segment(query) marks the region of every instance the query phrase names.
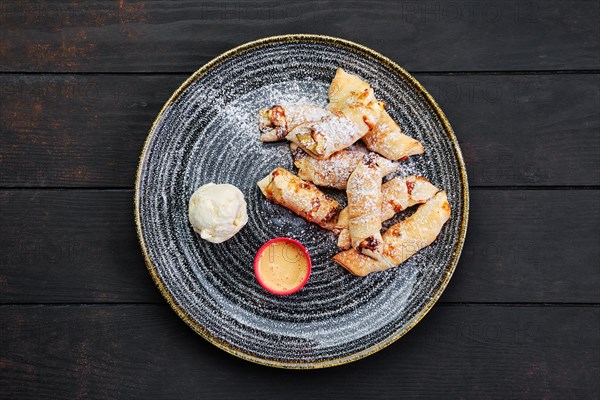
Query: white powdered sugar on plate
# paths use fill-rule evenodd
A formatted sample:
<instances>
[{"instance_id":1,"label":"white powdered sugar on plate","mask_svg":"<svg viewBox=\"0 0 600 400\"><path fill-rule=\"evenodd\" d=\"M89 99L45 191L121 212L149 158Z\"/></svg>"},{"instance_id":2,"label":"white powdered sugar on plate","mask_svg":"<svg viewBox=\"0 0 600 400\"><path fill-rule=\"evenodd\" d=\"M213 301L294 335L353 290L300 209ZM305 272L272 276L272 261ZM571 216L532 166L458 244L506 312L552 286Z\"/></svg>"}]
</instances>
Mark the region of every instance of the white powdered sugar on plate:
<instances>
[{"instance_id":1,"label":"white powdered sugar on plate","mask_svg":"<svg viewBox=\"0 0 600 400\"><path fill-rule=\"evenodd\" d=\"M161 114L151 133L142 161L136 195L140 234L154 280L168 294L173 306L199 334L233 354L263 364L301 368L335 365L365 356L397 339L415 323L439 296L453 270L461 245L466 182L461 178L463 169L456 144L433 107L404 72L391 68L384 60L342 42L334 44L314 38L309 41L277 41L232 55L197 76ZM423 143L426 152L398 163L398 169L386 179L396 176L420 175L447 191L452 210L452 217L435 243L421 251L397 268L360 278L352 275L331 260L338 251L335 235L268 201L255 184L278 166L295 172L288 142L260 143L257 116L259 108L305 104L327 105L327 89L336 69L340 66L372 83L378 97L387 104L389 113L405 132ZM188 197L200 186L209 182L234 184L243 192L248 206L249 223L232 238L220 244L211 244L199 238L190 226L187 216ZM310 252L313 268L310 280L302 290L288 297L278 297L267 292L255 281L252 265L257 250L266 241L277 236L293 237L303 243ZM344 191L324 190L345 207ZM396 220L406 218L412 211L408 210L397 215Z\"/></svg>"}]
</instances>

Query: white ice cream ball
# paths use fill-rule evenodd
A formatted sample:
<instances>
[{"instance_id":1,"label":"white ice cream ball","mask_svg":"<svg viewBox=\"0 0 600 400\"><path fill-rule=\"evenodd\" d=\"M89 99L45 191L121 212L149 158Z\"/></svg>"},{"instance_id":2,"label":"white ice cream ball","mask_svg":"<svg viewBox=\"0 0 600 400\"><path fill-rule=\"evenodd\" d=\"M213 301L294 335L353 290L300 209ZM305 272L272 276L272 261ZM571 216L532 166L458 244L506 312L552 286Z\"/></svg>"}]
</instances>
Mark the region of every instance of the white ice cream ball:
<instances>
[{"instance_id":1,"label":"white ice cream ball","mask_svg":"<svg viewBox=\"0 0 600 400\"><path fill-rule=\"evenodd\" d=\"M189 220L196 232L204 239L213 243L220 243L233 237L248 222L247 207L243 193L235 186L228 184L219 184L209 183L202 186L195 191L191 197L189 203Z\"/></svg>"}]
</instances>

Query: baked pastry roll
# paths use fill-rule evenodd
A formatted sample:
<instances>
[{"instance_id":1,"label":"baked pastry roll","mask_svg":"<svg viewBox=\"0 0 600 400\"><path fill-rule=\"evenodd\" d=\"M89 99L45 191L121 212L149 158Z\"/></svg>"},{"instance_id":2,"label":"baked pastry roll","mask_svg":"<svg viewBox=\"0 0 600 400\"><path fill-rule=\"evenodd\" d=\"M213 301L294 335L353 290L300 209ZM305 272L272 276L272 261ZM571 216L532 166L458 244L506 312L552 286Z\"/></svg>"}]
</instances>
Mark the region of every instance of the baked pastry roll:
<instances>
[{"instance_id":1,"label":"baked pastry roll","mask_svg":"<svg viewBox=\"0 0 600 400\"><path fill-rule=\"evenodd\" d=\"M284 140L288 133L297 126L306 122L317 121L331 113L327 109L311 104L299 104L297 105L289 105L285 106L279 105L269 108L264 108L259 110L259 119L260 141L265 142L271 142Z\"/></svg>"},{"instance_id":2,"label":"baked pastry roll","mask_svg":"<svg viewBox=\"0 0 600 400\"><path fill-rule=\"evenodd\" d=\"M287 140L297 144L306 152L318 159L324 159L328 158L334 153L350 146L362 137L368 130L363 128L364 124L358 124L348 118L342 113L335 113L327 116L318 121L308 122L299 125L292 130L286 137Z\"/></svg>"},{"instance_id":3,"label":"baked pastry roll","mask_svg":"<svg viewBox=\"0 0 600 400\"><path fill-rule=\"evenodd\" d=\"M325 194L312 183L306 182L290 172L282 168L277 168L268 175L257 183L258 186L267 199L277 204L284 206L308 221L316 224L326 229L336 231L335 224L340 206L338 202Z\"/></svg>"},{"instance_id":4,"label":"baked pastry roll","mask_svg":"<svg viewBox=\"0 0 600 400\"><path fill-rule=\"evenodd\" d=\"M440 191L430 200L419 207L416 212L405 220L398 223L389 228L383 235L384 247L382 256L377 260L367 256L354 249L349 250L339 253L333 257L334 260L353 274L359 276L365 276L372 272L385 270L397 266L422 249L433 243L439 234L443 226L450 217L451 210L445 191Z\"/></svg>"},{"instance_id":5,"label":"baked pastry roll","mask_svg":"<svg viewBox=\"0 0 600 400\"><path fill-rule=\"evenodd\" d=\"M363 158L365 151L351 148L345 150L341 150L333 154L327 159L322 160L314 158L305 152L295 143L290 143L290 148L294 161L295 166L298 168L298 175L301 179L312 182L316 185L321 186L344 190L346 189L348 179L357 166ZM377 163L382 171L382 177L394 172L399 165L380 156L377 156Z\"/></svg>"},{"instance_id":6,"label":"baked pastry roll","mask_svg":"<svg viewBox=\"0 0 600 400\"><path fill-rule=\"evenodd\" d=\"M334 112L348 112L349 105L353 104L355 93L369 93L366 99L361 100L360 104L368 102L371 106L359 108L367 115L369 130L362 138L368 149L378 153L391 160L397 160L412 155L423 153L424 149L420 142L404 134L396 123L385 110L383 103L378 101L376 105L371 102L376 101L369 84L355 75L347 73L339 67L329 89L329 102L328 109ZM370 113L364 110L371 110Z\"/></svg>"},{"instance_id":7,"label":"baked pastry roll","mask_svg":"<svg viewBox=\"0 0 600 400\"><path fill-rule=\"evenodd\" d=\"M364 156L349 178L346 191L348 199L348 226L352 247L371 257L379 258L383 250L383 243L381 233L381 211L382 195L381 191L382 179L382 173L377 161L379 157L374 152Z\"/></svg>"},{"instance_id":8,"label":"baked pastry roll","mask_svg":"<svg viewBox=\"0 0 600 400\"><path fill-rule=\"evenodd\" d=\"M377 101L373 90L369 84L361 79L357 76L345 72L342 68L338 68L329 88L328 94L329 102L328 109L333 112L341 112L348 118L352 120L359 125L365 130L364 135L377 123L383 110L382 104Z\"/></svg>"},{"instance_id":9,"label":"baked pastry roll","mask_svg":"<svg viewBox=\"0 0 600 400\"><path fill-rule=\"evenodd\" d=\"M379 120L371 130L361 138L369 150L374 151L391 160L395 160L402 159L409 156L423 153L424 149L422 145L419 141L404 134L398 125L384 109L381 113Z\"/></svg>"},{"instance_id":10,"label":"baked pastry roll","mask_svg":"<svg viewBox=\"0 0 600 400\"><path fill-rule=\"evenodd\" d=\"M392 218L397 213L417 204L424 203L430 199L440 190L432 184L426 179L420 176L409 176L404 178L396 177L387 182L382 185L382 195L381 218L382 222ZM345 249L351 249L351 245L350 234L348 228L348 208L344 208L339 214L336 226L340 231L338 239L338 247Z\"/></svg>"}]
</instances>

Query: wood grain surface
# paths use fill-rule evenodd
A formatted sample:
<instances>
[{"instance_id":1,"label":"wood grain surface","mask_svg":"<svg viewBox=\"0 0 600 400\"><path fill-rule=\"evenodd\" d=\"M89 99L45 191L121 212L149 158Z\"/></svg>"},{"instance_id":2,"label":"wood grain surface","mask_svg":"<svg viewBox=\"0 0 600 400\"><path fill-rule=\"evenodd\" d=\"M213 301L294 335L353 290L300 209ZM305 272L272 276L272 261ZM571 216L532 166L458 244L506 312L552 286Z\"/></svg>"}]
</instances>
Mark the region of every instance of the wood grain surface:
<instances>
[{"instance_id":1,"label":"wood grain surface","mask_svg":"<svg viewBox=\"0 0 600 400\"><path fill-rule=\"evenodd\" d=\"M11 234L3 236L0 245L3 249L0 303L33 303L162 302L147 273L135 234L132 206L133 192L128 190L8 190L0 191L0 208L4 211L0 229ZM445 302L467 302L600 303L600 271L597 267L600 251L596 245L600 240L597 222L600 218L600 192L596 190L472 190L470 226L462 257L452 280L441 300Z\"/></svg>"},{"instance_id":2,"label":"wood grain surface","mask_svg":"<svg viewBox=\"0 0 600 400\"><path fill-rule=\"evenodd\" d=\"M238 1L120 1L106 0L89 2L64 0L50 2L37 0L15 1L2 2L2 42L0 71L58 72L191 72L217 55L237 45L267 36L288 33L315 33L342 37L368 46L388 56L412 71L452 71L591 70L600 68L598 19L599 5L596 1L539 0L523 2L515 0L483 1L428 0L424 1Z\"/></svg>"},{"instance_id":3,"label":"wood grain surface","mask_svg":"<svg viewBox=\"0 0 600 400\"><path fill-rule=\"evenodd\" d=\"M400 399L598 399L600 395L600 157L600 4L596 1L568 0L284 1L136 1L8 0L0 2L0 399L250 399ZM436 307L405 337L382 351L356 363L320 371L287 371L263 367L235 358L198 337L168 307L151 280L141 256L133 222L133 186L138 157L152 121L172 92L195 70L224 51L251 40L284 33L320 33L356 41L386 55L415 75L442 107L457 134L466 161L471 189L471 212L466 244L454 277Z\"/></svg>"},{"instance_id":4,"label":"wood grain surface","mask_svg":"<svg viewBox=\"0 0 600 400\"><path fill-rule=\"evenodd\" d=\"M112 75L0 75L0 86L4 88L0 110L2 135L0 139L0 187L132 187L140 151L154 118L175 89L187 78L183 75L168 76ZM418 74L418 78L437 100L451 122L463 151L471 185L477 186L584 185L597 185L600 178L598 163L600 156L600 74L534 75L442 75Z\"/></svg>"},{"instance_id":5,"label":"wood grain surface","mask_svg":"<svg viewBox=\"0 0 600 400\"><path fill-rule=\"evenodd\" d=\"M2 326L3 373L0 378L4 399L36 398L52 400L82 398L172 399L179 398L276 399L280 398L349 399L447 398L484 399L592 398L589 394L598 393L600 309L596 307L482 306L438 306L416 327L399 341L372 356L348 365L323 370L303 371L280 370L251 364L219 350L201 339L179 320L167 306L161 305L70 305L66 306L0 306L0 319L13 321L10 326Z\"/></svg>"}]
</instances>

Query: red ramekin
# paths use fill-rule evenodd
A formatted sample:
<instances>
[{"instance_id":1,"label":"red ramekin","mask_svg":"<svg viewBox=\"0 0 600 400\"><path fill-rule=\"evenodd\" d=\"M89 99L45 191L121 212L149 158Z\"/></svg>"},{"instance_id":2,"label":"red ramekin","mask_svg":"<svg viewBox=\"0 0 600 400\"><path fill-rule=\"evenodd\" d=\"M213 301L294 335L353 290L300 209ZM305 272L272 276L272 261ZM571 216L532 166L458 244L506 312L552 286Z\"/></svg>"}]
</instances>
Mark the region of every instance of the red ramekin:
<instances>
[{"instance_id":1,"label":"red ramekin","mask_svg":"<svg viewBox=\"0 0 600 400\"><path fill-rule=\"evenodd\" d=\"M310 256L306 248L297 240L286 237L276 237L263 244L257 252L254 261L254 273L258 282L264 289L273 294L281 296L286 296L297 292L305 286L311 274L312 264ZM264 250L270 245L279 242L283 242L292 243L300 248L307 261L307 272L305 277L299 285L287 291L280 291L270 288L261 278L258 271L258 265L259 259Z\"/></svg>"}]
</instances>

